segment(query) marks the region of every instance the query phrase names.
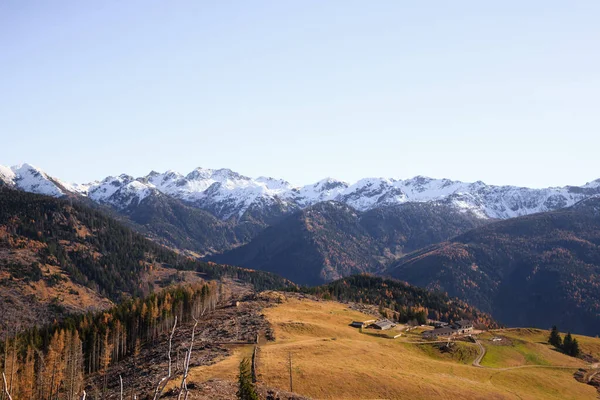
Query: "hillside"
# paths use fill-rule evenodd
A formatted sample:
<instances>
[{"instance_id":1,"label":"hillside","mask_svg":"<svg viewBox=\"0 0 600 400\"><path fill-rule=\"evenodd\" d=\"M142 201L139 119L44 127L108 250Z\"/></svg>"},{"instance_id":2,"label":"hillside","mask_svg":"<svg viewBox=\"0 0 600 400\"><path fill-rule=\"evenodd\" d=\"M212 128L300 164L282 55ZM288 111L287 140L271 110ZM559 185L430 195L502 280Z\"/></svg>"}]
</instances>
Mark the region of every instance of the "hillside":
<instances>
[{"instance_id":1,"label":"hillside","mask_svg":"<svg viewBox=\"0 0 600 400\"><path fill-rule=\"evenodd\" d=\"M410 251L451 237L487 222L467 212L459 212L443 204L408 203L403 205L386 207L362 213L343 203L329 201L318 203L283 219L261 232L247 244L220 255L210 257L216 262L275 272L299 284L318 284L357 273L382 271L390 261Z\"/></svg>"},{"instance_id":2,"label":"hillside","mask_svg":"<svg viewBox=\"0 0 600 400\"><path fill-rule=\"evenodd\" d=\"M321 298L343 302L351 302L378 305L380 310L385 310L391 319L404 323L413 321L419 324L426 324L428 319L438 321L451 322L465 319L473 321L482 327L497 327L496 323L486 314L459 300L449 298L445 293L419 288L397 280L365 275L354 275L321 286L310 288L306 288L302 291Z\"/></svg>"},{"instance_id":3,"label":"hillside","mask_svg":"<svg viewBox=\"0 0 600 400\"><path fill-rule=\"evenodd\" d=\"M0 321L0 336L10 327L47 323L67 313L101 309L124 297L143 295L168 284L173 281L194 281L230 276L261 287L282 287L288 284L282 278L262 272L258 272L200 262L185 257L149 240L117 221L96 210L70 200L63 200L0 187L0 294L0 310L3 317Z\"/></svg>"},{"instance_id":4,"label":"hillside","mask_svg":"<svg viewBox=\"0 0 600 400\"><path fill-rule=\"evenodd\" d=\"M289 361L291 357L293 392L317 399L409 399L488 399L503 400L594 399L598 393L593 386L580 382L573 377L580 367L589 370L590 365L585 361L555 352L545 341L549 332L536 329L496 330L483 334L481 342L489 356L484 355L480 368L472 364L480 353L478 345L467 340L453 340L448 348L445 343L423 341L418 333L421 328L407 331L405 326L400 325L385 333L368 329L359 330L348 325L354 320L361 321L373 319L373 315L360 312L345 304L289 294L270 293L277 300L275 306L266 308L263 313L273 329L274 340L259 343L256 360L258 384L285 390L290 388ZM203 382L235 381L238 362L242 357L252 354L253 344L242 348L236 347L232 355L223 358L214 364L195 367L190 371L190 379L203 387ZM584 352L597 358L600 354L600 341L593 338L578 336ZM201 392L197 392L198 398L204 399ZM491 338L500 338L499 343Z\"/></svg>"},{"instance_id":5,"label":"hillside","mask_svg":"<svg viewBox=\"0 0 600 400\"><path fill-rule=\"evenodd\" d=\"M501 323L511 326L533 326L546 328L555 324L575 332L593 335L600 333L600 233L600 198L591 198L567 209L517 218L494 223L472 230L449 241L434 245L412 253L396 262L388 271L391 276L419 286L445 291L451 296L460 298L490 314Z\"/></svg>"}]
</instances>

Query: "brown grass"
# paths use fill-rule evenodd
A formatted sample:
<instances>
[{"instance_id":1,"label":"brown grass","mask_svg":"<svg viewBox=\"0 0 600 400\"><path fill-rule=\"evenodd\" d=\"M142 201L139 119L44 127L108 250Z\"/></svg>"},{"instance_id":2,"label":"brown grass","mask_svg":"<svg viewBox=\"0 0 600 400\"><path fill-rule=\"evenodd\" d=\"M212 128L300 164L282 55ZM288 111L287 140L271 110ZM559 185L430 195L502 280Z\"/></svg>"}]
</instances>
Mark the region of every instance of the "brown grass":
<instances>
[{"instance_id":1,"label":"brown grass","mask_svg":"<svg viewBox=\"0 0 600 400\"><path fill-rule=\"evenodd\" d=\"M392 339L363 334L347 325L353 320L372 319L367 315L348 309L345 305L334 302L290 299L277 306L266 309L265 314L274 327L276 341L260 347L258 365L259 380L267 386L289 389L288 358L291 352L293 362L294 392L318 399L435 399L574 399L595 398L595 388L577 382L572 376L576 369L526 368L503 370L472 367L468 361L436 356L429 350L424 351L419 345L406 343L399 339ZM250 347L238 350L230 357L212 366L196 368L192 373L196 382L212 378L235 379L240 358L252 351ZM565 362L561 354L555 358L544 352L544 360L549 364Z\"/></svg>"}]
</instances>

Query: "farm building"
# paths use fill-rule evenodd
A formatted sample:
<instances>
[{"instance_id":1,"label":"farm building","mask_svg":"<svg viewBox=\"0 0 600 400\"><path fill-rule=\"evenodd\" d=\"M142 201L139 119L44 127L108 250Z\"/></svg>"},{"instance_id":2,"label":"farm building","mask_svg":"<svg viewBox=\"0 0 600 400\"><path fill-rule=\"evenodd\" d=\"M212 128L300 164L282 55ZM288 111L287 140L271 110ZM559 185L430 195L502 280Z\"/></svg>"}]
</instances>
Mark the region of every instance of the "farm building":
<instances>
[{"instance_id":1,"label":"farm building","mask_svg":"<svg viewBox=\"0 0 600 400\"><path fill-rule=\"evenodd\" d=\"M432 330L426 331L422 333L422 337L425 338L447 337L454 336L457 332L453 328L449 327L442 327L444 328L439 328Z\"/></svg>"},{"instance_id":2,"label":"farm building","mask_svg":"<svg viewBox=\"0 0 600 400\"><path fill-rule=\"evenodd\" d=\"M458 321L453 324L453 328L457 331L458 334L463 334L471 332L473 329L473 325L471 321L467 320L462 320Z\"/></svg>"},{"instance_id":3,"label":"farm building","mask_svg":"<svg viewBox=\"0 0 600 400\"><path fill-rule=\"evenodd\" d=\"M351 321L353 322L349 325L352 327L359 328L365 327L369 324L375 322L375 320L369 320L365 321Z\"/></svg>"},{"instance_id":4,"label":"farm building","mask_svg":"<svg viewBox=\"0 0 600 400\"><path fill-rule=\"evenodd\" d=\"M387 330L397 325L387 319L383 319L375 322L368 326L370 327L370 328L382 330Z\"/></svg>"},{"instance_id":5,"label":"farm building","mask_svg":"<svg viewBox=\"0 0 600 400\"><path fill-rule=\"evenodd\" d=\"M424 338L449 337L455 335L459 335L469 333L473 330L473 325L471 321L465 320L461 320L454 323L450 326L446 326L436 325L435 329L423 332L421 336Z\"/></svg>"}]
</instances>

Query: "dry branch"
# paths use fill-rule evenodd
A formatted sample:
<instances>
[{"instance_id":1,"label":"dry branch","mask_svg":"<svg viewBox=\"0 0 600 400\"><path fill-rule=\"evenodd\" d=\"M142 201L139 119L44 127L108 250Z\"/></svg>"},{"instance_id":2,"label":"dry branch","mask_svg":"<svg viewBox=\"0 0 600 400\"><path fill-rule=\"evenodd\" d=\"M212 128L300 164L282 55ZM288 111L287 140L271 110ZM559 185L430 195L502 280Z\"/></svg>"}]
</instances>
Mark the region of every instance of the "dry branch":
<instances>
[{"instance_id":1,"label":"dry branch","mask_svg":"<svg viewBox=\"0 0 600 400\"><path fill-rule=\"evenodd\" d=\"M12 398L10 394L8 389L6 377L4 371L2 374L3 379L4 391L8 399L8 400L12 400Z\"/></svg>"}]
</instances>

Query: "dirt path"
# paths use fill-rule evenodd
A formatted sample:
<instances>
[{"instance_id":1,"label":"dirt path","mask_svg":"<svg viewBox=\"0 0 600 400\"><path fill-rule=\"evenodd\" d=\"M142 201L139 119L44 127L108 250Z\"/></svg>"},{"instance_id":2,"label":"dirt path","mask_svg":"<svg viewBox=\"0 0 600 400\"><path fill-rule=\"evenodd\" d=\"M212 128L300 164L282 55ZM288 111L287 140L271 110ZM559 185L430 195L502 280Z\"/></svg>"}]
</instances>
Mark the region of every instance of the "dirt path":
<instances>
[{"instance_id":1,"label":"dirt path","mask_svg":"<svg viewBox=\"0 0 600 400\"><path fill-rule=\"evenodd\" d=\"M483 366L480 364L482 360L486 353L486 350L479 340L475 339L475 342L478 346L480 350L480 353L477 358L473 361L472 365L476 367L481 368L489 369L499 371L508 371L517 369L530 368L542 368L565 369L572 369L576 370L580 367L573 366L565 366L543 365L525 365L510 367L503 367L505 368Z\"/></svg>"},{"instance_id":2,"label":"dirt path","mask_svg":"<svg viewBox=\"0 0 600 400\"><path fill-rule=\"evenodd\" d=\"M473 362L472 365L476 367L484 367L480 365L481 362L486 353L486 350L479 340L475 339L475 342L477 346L478 346L480 351L477 357Z\"/></svg>"}]
</instances>

